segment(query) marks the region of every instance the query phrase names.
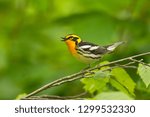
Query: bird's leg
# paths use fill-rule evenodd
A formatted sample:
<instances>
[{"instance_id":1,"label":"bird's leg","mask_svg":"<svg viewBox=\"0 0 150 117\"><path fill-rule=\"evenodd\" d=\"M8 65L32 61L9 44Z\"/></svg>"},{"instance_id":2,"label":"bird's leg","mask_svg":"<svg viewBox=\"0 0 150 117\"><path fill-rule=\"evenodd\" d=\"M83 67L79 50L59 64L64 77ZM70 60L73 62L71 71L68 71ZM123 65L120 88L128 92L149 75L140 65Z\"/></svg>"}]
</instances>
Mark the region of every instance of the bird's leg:
<instances>
[{"instance_id":1,"label":"bird's leg","mask_svg":"<svg viewBox=\"0 0 150 117\"><path fill-rule=\"evenodd\" d=\"M91 64L87 64L89 65L85 68L81 70L81 72L88 71L82 75L84 76L82 77L87 78L91 78L94 73L95 75L95 72L94 71L90 71L87 69L91 68ZM88 72L88 76L86 76L87 74ZM90 75L92 76L89 76Z\"/></svg>"},{"instance_id":2,"label":"bird's leg","mask_svg":"<svg viewBox=\"0 0 150 117\"><path fill-rule=\"evenodd\" d=\"M90 68L91 66L91 64L88 64L86 68L84 68L85 70Z\"/></svg>"},{"instance_id":3,"label":"bird's leg","mask_svg":"<svg viewBox=\"0 0 150 117\"><path fill-rule=\"evenodd\" d=\"M90 68L91 66L91 64L87 64L89 65L87 66L80 71L84 71Z\"/></svg>"},{"instance_id":4,"label":"bird's leg","mask_svg":"<svg viewBox=\"0 0 150 117\"><path fill-rule=\"evenodd\" d=\"M98 63L96 66L98 67L100 64L100 60L99 58ZM100 68L97 69L100 70Z\"/></svg>"}]
</instances>

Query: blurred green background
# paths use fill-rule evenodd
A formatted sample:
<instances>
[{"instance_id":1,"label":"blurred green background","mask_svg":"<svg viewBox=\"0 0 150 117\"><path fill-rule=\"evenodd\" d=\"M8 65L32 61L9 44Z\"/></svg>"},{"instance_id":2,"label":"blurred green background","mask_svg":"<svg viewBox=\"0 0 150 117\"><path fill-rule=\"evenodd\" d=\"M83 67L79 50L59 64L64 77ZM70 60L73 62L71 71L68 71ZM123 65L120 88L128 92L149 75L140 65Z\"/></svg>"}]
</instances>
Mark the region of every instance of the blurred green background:
<instances>
[{"instance_id":1,"label":"blurred green background","mask_svg":"<svg viewBox=\"0 0 150 117\"><path fill-rule=\"evenodd\" d=\"M102 60L106 60L110 61L140 53L150 51L150 0L0 0L0 99L15 99L19 94L32 92L34 90L56 79L79 71L87 65L81 63L71 56L67 49L66 45L62 42L60 37L63 37L68 34L78 34L83 40L88 41L102 45L110 44L117 41L122 40L127 41L127 44L123 46L113 54L107 56ZM43 92L43 94L68 95L74 95L83 92L83 85L78 80ZM145 57L145 62L150 62L150 57ZM136 82L136 75L127 71L134 77L132 77ZM139 95L143 94L139 90Z\"/></svg>"}]
</instances>

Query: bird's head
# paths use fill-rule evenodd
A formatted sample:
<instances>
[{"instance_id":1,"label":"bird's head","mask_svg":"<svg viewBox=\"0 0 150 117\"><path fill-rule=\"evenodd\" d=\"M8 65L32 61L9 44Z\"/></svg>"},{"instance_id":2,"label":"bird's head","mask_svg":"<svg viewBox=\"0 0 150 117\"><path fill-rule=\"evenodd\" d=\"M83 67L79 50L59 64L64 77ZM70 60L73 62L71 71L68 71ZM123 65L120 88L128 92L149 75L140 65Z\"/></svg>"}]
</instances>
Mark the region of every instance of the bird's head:
<instances>
[{"instance_id":1,"label":"bird's head","mask_svg":"<svg viewBox=\"0 0 150 117\"><path fill-rule=\"evenodd\" d=\"M73 44L77 44L81 42L81 38L78 36L74 34L70 34L64 37L62 37L62 41L64 41L68 44L75 43Z\"/></svg>"}]
</instances>

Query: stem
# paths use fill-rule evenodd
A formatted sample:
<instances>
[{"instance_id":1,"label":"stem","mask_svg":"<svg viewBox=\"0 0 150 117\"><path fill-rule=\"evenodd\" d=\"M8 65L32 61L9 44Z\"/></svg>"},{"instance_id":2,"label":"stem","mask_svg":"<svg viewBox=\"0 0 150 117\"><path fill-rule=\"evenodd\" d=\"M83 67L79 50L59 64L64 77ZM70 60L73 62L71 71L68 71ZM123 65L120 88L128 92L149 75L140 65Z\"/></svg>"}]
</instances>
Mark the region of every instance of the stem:
<instances>
[{"instance_id":1,"label":"stem","mask_svg":"<svg viewBox=\"0 0 150 117\"><path fill-rule=\"evenodd\" d=\"M32 92L23 98L28 98L45 90L52 87L61 85L62 84L73 81L79 79L84 78L86 73L89 73L89 75L93 73L91 72L97 69L100 69L102 67L111 65L125 61L126 61L128 60L133 62L132 59L135 58L147 55L150 55L150 52L146 52L146 53L139 54L132 56L121 59L114 61L108 63L103 65L99 65L95 67L87 69L87 70L76 73L65 77L63 77L47 84L40 88ZM133 61L135 62L139 61L137 60L138 61Z\"/></svg>"}]
</instances>

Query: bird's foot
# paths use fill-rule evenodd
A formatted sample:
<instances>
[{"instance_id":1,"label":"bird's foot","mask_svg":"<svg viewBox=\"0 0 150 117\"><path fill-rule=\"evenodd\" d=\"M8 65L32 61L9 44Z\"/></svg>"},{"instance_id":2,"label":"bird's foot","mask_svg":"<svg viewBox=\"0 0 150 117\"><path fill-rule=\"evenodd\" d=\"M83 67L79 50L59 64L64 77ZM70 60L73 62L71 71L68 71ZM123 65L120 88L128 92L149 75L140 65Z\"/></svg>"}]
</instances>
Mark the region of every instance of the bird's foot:
<instances>
[{"instance_id":1,"label":"bird's foot","mask_svg":"<svg viewBox=\"0 0 150 117\"><path fill-rule=\"evenodd\" d=\"M89 69L90 67L91 69L91 65L89 63L88 66L87 66L80 71L82 72Z\"/></svg>"}]
</instances>

